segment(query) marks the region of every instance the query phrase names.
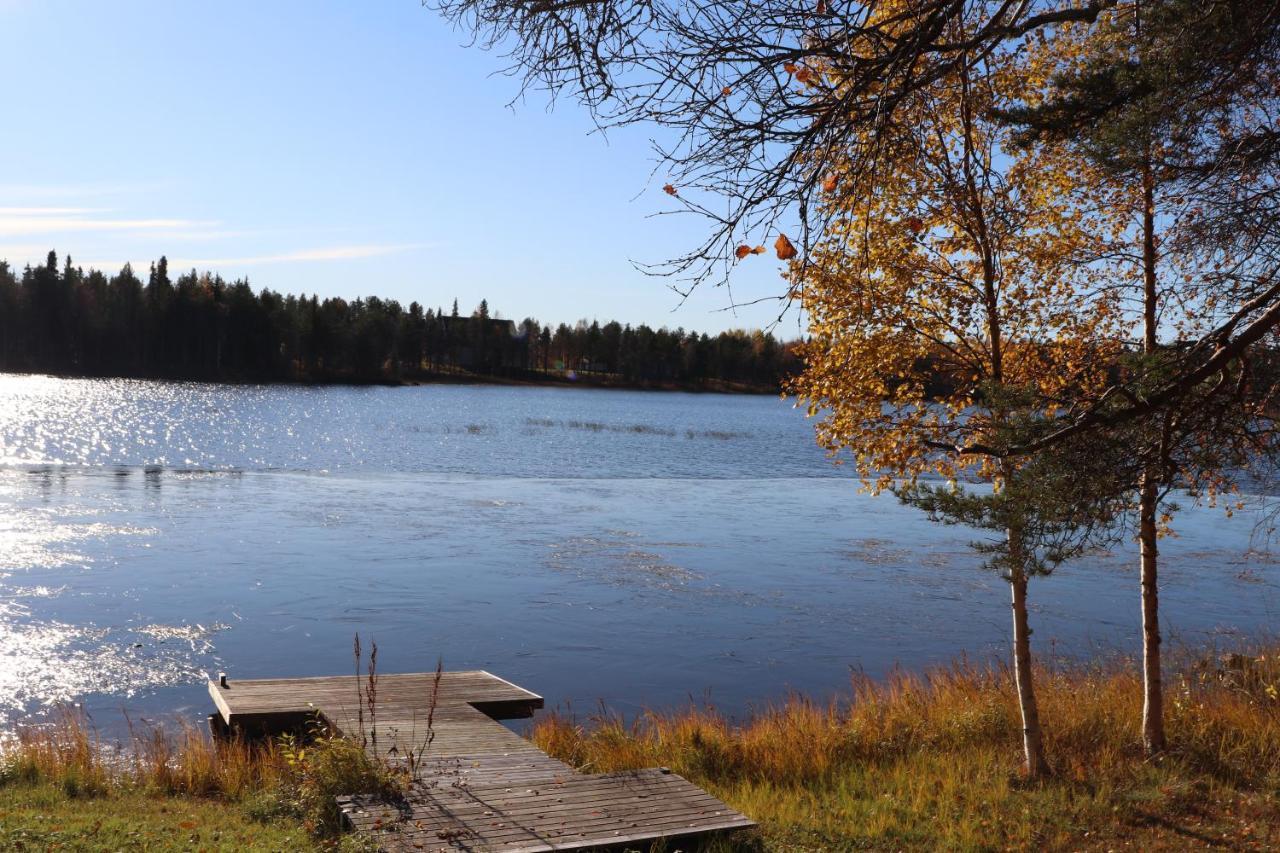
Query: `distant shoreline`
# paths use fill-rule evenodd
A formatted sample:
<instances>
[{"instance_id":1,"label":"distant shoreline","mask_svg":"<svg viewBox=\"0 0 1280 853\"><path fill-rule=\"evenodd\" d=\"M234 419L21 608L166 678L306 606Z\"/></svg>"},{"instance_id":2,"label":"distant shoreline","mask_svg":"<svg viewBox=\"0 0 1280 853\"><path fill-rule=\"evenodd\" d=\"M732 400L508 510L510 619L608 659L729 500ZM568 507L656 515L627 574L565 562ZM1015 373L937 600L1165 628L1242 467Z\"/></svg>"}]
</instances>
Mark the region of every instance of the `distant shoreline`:
<instances>
[{"instance_id":1,"label":"distant shoreline","mask_svg":"<svg viewBox=\"0 0 1280 853\"><path fill-rule=\"evenodd\" d=\"M611 374L577 373L571 377L563 373L533 371L523 376L494 376L464 372L456 373L435 373L424 377L401 380L397 385L466 384L482 384L533 387L591 388L617 390L665 391L731 394L776 395L781 393L781 387L768 387L717 379L702 380L695 382L663 381L631 381Z\"/></svg>"},{"instance_id":2,"label":"distant shoreline","mask_svg":"<svg viewBox=\"0 0 1280 853\"><path fill-rule=\"evenodd\" d=\"M571 375L562 372L524 371L511 375L489 375L462 370L446 371L428 371L408 377L367 379L339 376L321 379L301 378L295 380L218 377L108 374L60 373L42 371L3 370L0 375L29 376L49 376L55 378L97 380L123 379L144 381L196 383L233 386L266 385L319 387L410 387L436 385L484 385L516 387L584 388L591 389L725 394L730 395L780 395L783 389L717 379L700 380L696 382L629 380L616 375L584 372Z\"/></svg>"}]
</instances>

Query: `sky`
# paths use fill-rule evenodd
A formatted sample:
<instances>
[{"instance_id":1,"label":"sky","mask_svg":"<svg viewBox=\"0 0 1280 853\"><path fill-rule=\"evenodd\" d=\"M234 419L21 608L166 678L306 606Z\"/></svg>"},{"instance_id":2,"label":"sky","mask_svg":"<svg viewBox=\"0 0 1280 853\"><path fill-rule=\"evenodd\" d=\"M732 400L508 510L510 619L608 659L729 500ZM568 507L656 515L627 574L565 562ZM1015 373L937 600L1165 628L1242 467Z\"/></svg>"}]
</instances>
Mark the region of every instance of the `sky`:
<instances>
[{"instance_id":1,"label":"sky","mask_svg":"<svg viewBox=\"0 0 1280 853\"><path fill-rule=\"evenodd\" d=\"M632 262L659 262L695 247L707 233L707 223L690 216L652 216L676 208L652 154L653 127L597 132L586 112L571 100L550 105L539 92L519 101L519 81L501 74L503 58L466 45L467 37L415 0L224 0L212 4L185 0L0 0L0 75L4 114L0 127L0 257L17 267L42 262L50 249L113 274L126 260L142 273L163 253L175 273L196 267L279 291L351 298L369 294L448 309L455 297L465 313L483 298L504 317L563 323L592 318L709 331L767 326L777 317L776 303L733 310L725 288L704 287L682 303L667 281L637 271ZM767 255L745 260L732 282L735 302L781 293L780 262ZM778 330L786 337L797 333L793 316Z\"/></svg>"}]
</instances>

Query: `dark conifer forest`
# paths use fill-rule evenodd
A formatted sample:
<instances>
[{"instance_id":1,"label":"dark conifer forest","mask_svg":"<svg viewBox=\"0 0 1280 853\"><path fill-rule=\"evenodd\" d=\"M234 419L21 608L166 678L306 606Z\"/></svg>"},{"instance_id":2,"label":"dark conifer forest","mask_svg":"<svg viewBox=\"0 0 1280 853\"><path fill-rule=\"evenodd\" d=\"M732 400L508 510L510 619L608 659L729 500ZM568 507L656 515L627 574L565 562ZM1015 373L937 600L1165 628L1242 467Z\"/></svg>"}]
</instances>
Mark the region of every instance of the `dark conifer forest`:
<instances>
[{"instance_id":1,"label":"dark conifer forest","mask_svg":"<svg viewBox=\"0 0 1280 853\"><path fill-rule=\"evenodd\" d=\"M351 300L280 294L268 289L254 290L247 280L226 281L214 273L191 271L172 277L163 256L141 277L127 264L115 275L76 267L69 256L62 265L51 250L45 264L16 271L0 260L0 371L95 377L125 377L244 382L353 382L362 383L465 380L579 382L621 386L772 390L799 364L793 348L760 331L726 331L715 336L615 322L543 325L533 318L505 320L483 300L472 310L460 312L455 298L448 308L370 297Z\"/></svg>"}]
</instances>

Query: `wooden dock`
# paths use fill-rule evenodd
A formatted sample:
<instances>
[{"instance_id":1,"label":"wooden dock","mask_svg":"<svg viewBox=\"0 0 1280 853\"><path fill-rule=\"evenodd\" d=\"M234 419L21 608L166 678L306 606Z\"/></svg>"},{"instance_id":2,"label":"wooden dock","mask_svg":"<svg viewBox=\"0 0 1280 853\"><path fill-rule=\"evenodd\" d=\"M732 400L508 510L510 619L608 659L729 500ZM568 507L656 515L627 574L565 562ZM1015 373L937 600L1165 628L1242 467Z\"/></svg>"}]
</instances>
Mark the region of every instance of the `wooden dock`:
<instances>
[{"instance_id":1,"label":"wooden dock","mask_svg":"<svg viewBox=\"0 0 1280 853\"><path fill-rule=\"evenodd\" d=\"M357 795L338 798L339 805L353 830L373 836L384 850L499 851L507 853L616 847L752 827L753 822L676 774L660 769L607 774L584 774L549 756L496 720L528 717L543 706L543 698L485 671L443 672L437 688L434 673L378 675L376 689L376 718L363 714L366 750L381 761L402 762L427 741L429 715L431 739L408 795L400 801ZM366 702L366 681L351 676L211 682L208 687L219 712L212 722L236 732L259 735L296 730L317 719L343 735L360 736L359 708Z\"/></svg>"}]
</instances>

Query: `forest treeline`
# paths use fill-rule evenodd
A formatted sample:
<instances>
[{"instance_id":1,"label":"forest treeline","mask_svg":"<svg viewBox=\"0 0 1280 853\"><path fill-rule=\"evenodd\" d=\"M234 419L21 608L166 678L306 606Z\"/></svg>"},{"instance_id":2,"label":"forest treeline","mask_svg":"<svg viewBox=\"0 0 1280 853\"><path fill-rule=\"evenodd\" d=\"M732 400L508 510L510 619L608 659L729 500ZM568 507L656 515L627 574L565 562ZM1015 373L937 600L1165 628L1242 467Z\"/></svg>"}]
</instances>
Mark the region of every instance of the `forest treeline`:
<instances>
[{"instance_id":1,"label":"forest treeline","mask_svg":"<svg viewBox=\"0 0 1280 853\"><path fill-rule=\"evenodd\" d=\"M733 330L714 335L614 322L543 325L530 317L518 322L499 318L483 300L472 312L460 313L455 298L449 310L373 297L350 300L254 290L246 279L228 282L216 274L192 270L171 279L166 258L152 264L144 282L128 264L113 276L75 266L69 256L62 265L52 250L44 264L17 271L0 260L0 371L221 381L392 382L469 377L533 381L577 381L634 386L774 390L799 366L793 347L764 332Z\"/></svg>"}]
</instances>

